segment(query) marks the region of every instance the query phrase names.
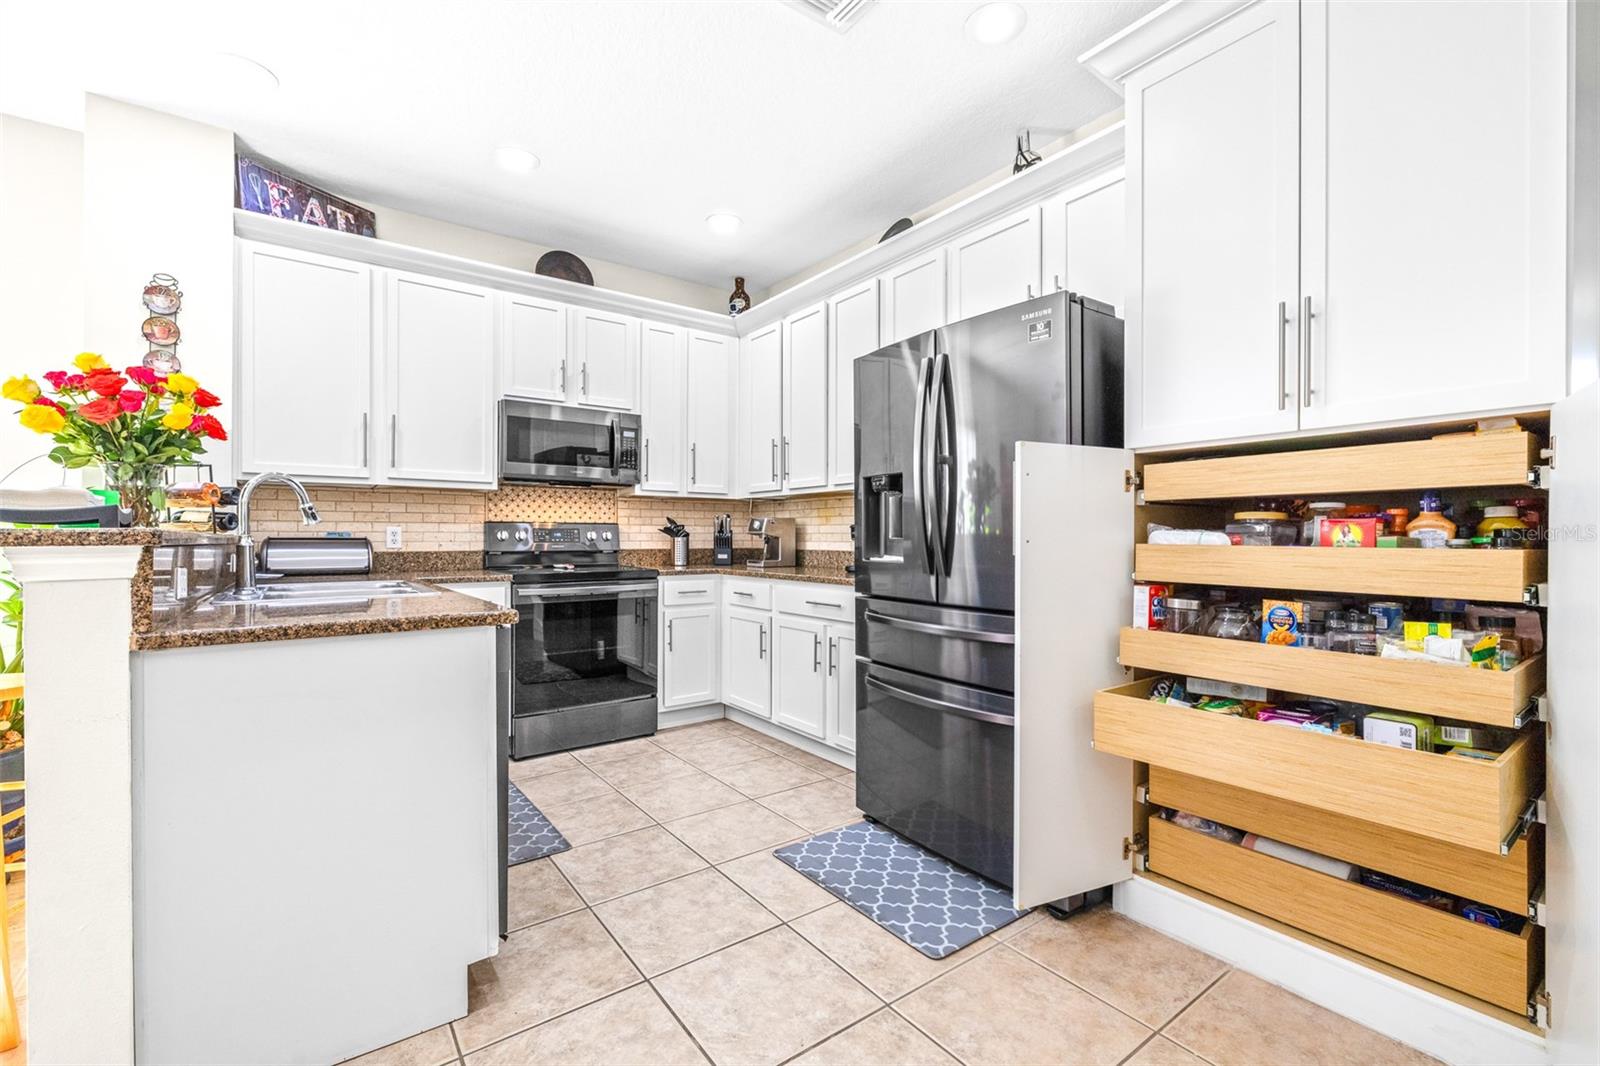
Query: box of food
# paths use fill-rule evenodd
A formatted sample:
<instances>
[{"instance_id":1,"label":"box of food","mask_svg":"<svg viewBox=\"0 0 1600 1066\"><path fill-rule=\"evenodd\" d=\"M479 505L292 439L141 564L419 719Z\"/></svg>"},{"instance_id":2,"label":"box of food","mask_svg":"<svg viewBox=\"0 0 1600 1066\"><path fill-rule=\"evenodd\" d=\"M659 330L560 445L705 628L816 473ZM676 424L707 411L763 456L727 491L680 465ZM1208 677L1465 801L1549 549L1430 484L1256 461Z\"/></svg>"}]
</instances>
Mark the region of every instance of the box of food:
<instances>
[{"instance_id":1,"label":"box of food","mask_svg":"<svg viewBox=\"0 0 1600 1066\"><path fill-rule=\"evenodd\" d=\"M1362 735L1365 740L1410 750L1432 751L1434 744L1434 721L1430 716L1391 711L1377 711L1365 715L1362 722Z\"/></svg>"},{"instance_id":2,"label":"box of food","mask_svg":"<svg viewBox=\"0 0 1600 1066\"><path fill-rule=\"evenodd\" d=\"M1294 601L1267 599L1262 602L1261 643L1282 646L1301 646L1307 605L1300 601Z\"/></svg>"},{"instance_id":3,"label":"box of food","mask_svg":"<svg viewBox=\"0 0 1600 1066\"><path fill-rule=\"evenodd\" d=\"M1381 532L1379 527L1380 521L1377 517L1353 518L1334 518L1322 517L1320 521L1319 545L1327 547L1376 547Z\"/></svg>"},{"instance_id":4,"label":"box of food","mask_svg":"<svg viewBox=\"0 0 1600 1066\"><path fill-rule=\"evenodd\" d=\"M1269 691L1263 687L1189 676L1185 681L1188 692L1206 696L1220 696L1238 700L1267 701Z\"/></svg>"},{"instance_id":5,"label":"box of food","mask_svg":"<svg viewBox=\"0 0 1600 1066\"><path fill-rule=\"evenodd\" d=\"M1171 590L1168 585L1156 583L1136 583L1134 589L1132 626L1137 629L1162 630L1165 626L1165 601Z\"/></svg>"}]
</instances>

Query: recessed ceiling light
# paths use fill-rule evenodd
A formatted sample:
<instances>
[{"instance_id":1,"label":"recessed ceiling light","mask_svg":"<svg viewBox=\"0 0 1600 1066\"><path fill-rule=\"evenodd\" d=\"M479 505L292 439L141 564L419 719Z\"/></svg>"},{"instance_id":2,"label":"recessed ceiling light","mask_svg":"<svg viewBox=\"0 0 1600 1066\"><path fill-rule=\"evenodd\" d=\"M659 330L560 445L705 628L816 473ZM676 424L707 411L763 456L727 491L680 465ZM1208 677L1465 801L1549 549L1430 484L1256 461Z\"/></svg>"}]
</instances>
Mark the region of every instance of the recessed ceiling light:
<instances>
[{"instance_id":1,"label":"recessed ceiling light","mask_svg":"<svg viewBox=\"0 0 1600 1066\"><path fill-rule=\"evenodd\" d=\"M971 13L964 24L968 36L981 43L993 45L1009 42L1020 34L1026 25L1027 18L1026 13L1020 4L1009 2L995 2L985 4Z\"/></svg>"},{"instance_id":2,"label":"recessed ceiling light","mask_svg":"<svg viewBox=\"0 0 1600 1066\"><path fill-rule=\"evenodd\" d=\"M739 216L729 213L714 213L707 216L705 221L711 232L720 236L729 236L738 232L742 225L742 220Z\"/></svg>"},{"instance_id":3,"label":"recessed ceiling light","mask_svg":"<svg viewBox=\"0 0 1600 1066\"><path fill-rule=\"evenodd\" d=\"M495 149L494 155L497 165L502 169L514 174L528 175L540 167L540 158L525 149L513 146L505 145Z\"/></svg>"},{"instance_id":4,"label":"recessed ceiling light","mask_svg":"<svg viewBox=\"0 0 1600 1066\"><path fill-rule=\"evenodd\" d=\"M216 53L210 58L211 76L221 84L223 91L243 97L274 92L279 88L279 80L275 73L257 61L235 53Z\"/></svg>"}]
</instances>

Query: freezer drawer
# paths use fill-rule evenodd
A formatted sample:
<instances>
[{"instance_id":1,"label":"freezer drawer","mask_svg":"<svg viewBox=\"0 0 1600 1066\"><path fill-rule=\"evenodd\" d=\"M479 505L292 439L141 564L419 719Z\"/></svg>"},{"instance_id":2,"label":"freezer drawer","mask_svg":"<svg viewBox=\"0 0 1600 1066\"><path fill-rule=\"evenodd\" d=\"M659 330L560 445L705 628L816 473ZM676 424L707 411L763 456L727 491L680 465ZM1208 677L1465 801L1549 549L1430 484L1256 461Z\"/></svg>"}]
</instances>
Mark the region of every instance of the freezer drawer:
<instances>
[{"instance_id":1,"label":"freezer drawer","mask_svg":"<svg viewBox=\"0 0 1600 1066\"><path fill-rule=\"evenodd\" d=\"M927 604L861 597L856 602L857 653L874 663L1007 693L1014 691L1014 616L1007 613L953 609Z\"/></svg>"},{"instance_id":2,"label":"freezer drawer","mask_svg":"<svg viewBox=\"0 0 1600 1066\"><path fill-rule=\"evenodd\" d=\"M1014 795L1013 703L1011 697L933 679L858 659L857 688L857 805L866 815L924 847L999 884L1010 886L1013 871Z\"/></svg>"}]
</instances>

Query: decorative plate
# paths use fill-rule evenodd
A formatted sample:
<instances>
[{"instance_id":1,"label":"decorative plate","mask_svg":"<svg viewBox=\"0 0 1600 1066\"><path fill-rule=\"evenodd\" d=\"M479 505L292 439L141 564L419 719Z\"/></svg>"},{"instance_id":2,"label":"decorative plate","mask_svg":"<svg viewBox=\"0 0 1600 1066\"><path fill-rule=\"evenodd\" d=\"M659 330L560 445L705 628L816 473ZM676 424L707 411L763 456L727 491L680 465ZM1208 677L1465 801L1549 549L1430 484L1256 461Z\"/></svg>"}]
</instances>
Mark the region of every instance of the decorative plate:
<instances>
[{"instance_id":1,"label":"decorative plate","mask_svg":"<svg viewBox=\"0 0 1600 1066\"><path fill-rule=\"evenodd\" d=\"M142 359L143 366L157 373L165 375L181 371L181 363L173 350L160 348L151 348Z\"/></svg>"},{"instance_id":2,"label":"decorative plate","mask_svg":"<svg viewBox=\"0 0 1600 1066\"><path fill-rule=\"evenodd\" d=\"M558 250L552 250L541 256L535 267L535 272L541 275L592 286L594 282L591 271L580 258L569 252Z\"/></svg>"},{"instance_id":3,"label":"decorative plate","mask_svg":"<svg viewBox=\"0 0 1600 1066\"><path fill-rule=\"evenodd\" d=\"M176 289L176 280L167 275L157 275L145 286L142 297L144 306L155 315L169 316L177 312L181 305L182 294Z\"/></svg>"},{"instance_id":4,"label":"decorative plate","mask_svg":"<svg viewBox=\"0 0 1600 1066\"><path fill-rule=\"evenodd\" d=\"M172 318L161 315L153 315L144 321L141 328L142 335L149 343L157 345L173 345L179 341L180 333L178 325Z\"/></svg>"}]
</instances>

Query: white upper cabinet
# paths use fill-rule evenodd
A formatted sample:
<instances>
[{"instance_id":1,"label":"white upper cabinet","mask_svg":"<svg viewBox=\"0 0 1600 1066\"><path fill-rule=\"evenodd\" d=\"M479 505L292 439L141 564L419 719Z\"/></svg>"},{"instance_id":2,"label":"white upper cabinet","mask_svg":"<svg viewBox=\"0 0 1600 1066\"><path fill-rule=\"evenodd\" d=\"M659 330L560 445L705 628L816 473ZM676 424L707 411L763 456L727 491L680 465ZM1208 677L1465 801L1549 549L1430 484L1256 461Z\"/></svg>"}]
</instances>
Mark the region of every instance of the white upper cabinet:
<instances>
[{"instance_id":1,"label":"white upper cabinet","mask_svg":"<svg viewBox=\"0 0 1600 1066\"><path fill-rule=\"evenodd\" d=\"M777 492L781 486L780 461L783 409L782 323L775 322L744 337L741 344L740 369L740 444L738 464L743 491L754 494Z\"/></svg>"},{"instance_id":2,"label":"white upper cabinet","mask_svg":"<svg viewBox=\"0 0 1600 1066\"><path fill-rule=\"evenodd\" d=\"M734 388L737 377L736 354L738 342L736 337L690 330L687 335L687 439L689 446L689 478L687 488L691 494L726 495L732 491L735 441Z\"/></svg>"},{"instance_id":3,"label":"white upper cabinet","mask_svg":"<svg viewBox=\"0 0 1600 1066\"><path fill-rule=\"evenodd\" d=\"M379 427L380 466L386 479L494 486L496 482L495 445L495 367L494 294L484 289L407 273L392 272L387 275L384 344L384 364L387 423Z\"/></svg>"},{"instance_id":4,"label":"white upper cabinet","mask_svg":"<svg viewBox=\"0 0 1600 1066\"><path fill-rule=\"evenodd\" d=\"M363 264L241 240L238 245L240 273L238 401L240 416L237 432L241 474L280 470L310 478L367 480L370 476L372 381L372 269Z\"/></svg>"},{"instance_id":5,"label":"white upper cabinet","mask_svg":"<svg viewBox=\"0 0 1600 1066\"><path fill-rule=\"evenodd\" d=\"M640 491L675 493L685 488L685 459L687 452L685 436L687 333L682 328L646 321L642 326L641 363L641 381L642 463Z\"/></svg>"},{"instance_id":6,"label":"white upper cabinet","mask_svg":"<svg viewBox=\"0 0 1600 1066\"><path fill-rule=\"evenodd\" d=\"M1119 175L1115 180L1097 182L1075 188L1046 203L1043 209L1044 291L1070 291L1114 306L1119 317L1125 313L1124 270L1127 214L1124 182Z\"/></svg>"},{"instance_id":7,"label":"white upper cabinet","mask_svg":"<svg viewBox=\"0 0 1600 1066\"><path fill-rule=\"evenodd\" d=\"M1567 91L1567 5L1516 0L1398 1L1379 4L1307 2L1303 7L1303 182L1302 282L1313 316L1302 365L1310 365L1310 393L1300 396L1302 426L1326 427L1549 404L1565 395Z\"/></svg>"},{"instance_id":8,"label":"white upper cabinet","mask_svg":"<svg viewBox=\"0 0 1600 1066\"><path fill-rule=\"evenodd\" d=\"M570 372L578 376L576 393L569 380L568 399L581 405L632 411L637 409L637 373L640 343L640 322L629 316L583 308L571 308L569 321L570 341Z\"/></svg>"},{"instance_id":9,"label":"white upper cabinet","mask_svg":"<svg viewBox=\"0 0 1600 1066\"><path fill-rule=\"evenodd\" d=\"M911 257L893 267L880 278L882 344L889 344L945 325L949 320L946 315L945 257L943 247Z\"/></svg>"},{"instance_id":10,"label":"white upper cabinet","mask_svg":"<svg viewBox=\"0 0 1600 1066\"><path fill-rule=\"evenodd\" d=\"M1126 439L1129 446L1149 446L1288 431L1296 429L1294 327L1298 279L1299 175L1299 7L1291 0L1267 0L1162 54L1129 76L1126 82L1128 222L1126 313Z\"/></svg>"},{"instance_id":11,"label":"white upper cabinet","mask_svg":"<svg viewBox=\"0 0 1600 1066\"><path fill-rule=\"evenodd\" d=\"M1030 299L1041 294L1041 253L1040 208L1031 206L955 239L949 244L947 252L949 298L947 319L957 321ZM915 330L900 334L905 337Z\"/></svg>"},{"instance_id":12,"label":"white upper cabinet","mask_svg":"<svg viewBox=\"0 0 1600 1066\"><path fill-rule=\"evenodd\" d=\"M841 292L827 300L830 368L830 411L829 484L840 487L853 486L855 445L853 392L855 359L880 348L878 282L872 279Z\"/></svg>"},{"instance_id":13,"label":"white upper cabinet","mask_svg":"<svg viewBox=\"0 0 1600 1066\"><path fill-rule=\"evenodd\" d=\"M567 326L568 310L564 305L536 297L508 293L502 296L501 392L504 396L558 402L567 401Z\"/></svg>"},{"instance_id":14,"label":"white upper cabinet","mask_svg":"<svg viewBox=\"0 0 1600 1066\"><path fill-rule=\"evenodd\" d=\"M826 304L818 303L784 320L783 364L783 437L780 448L780 465L784 489L789 490L827 486L828 480L828 341Z\"/></svg>"}]
</instances>

